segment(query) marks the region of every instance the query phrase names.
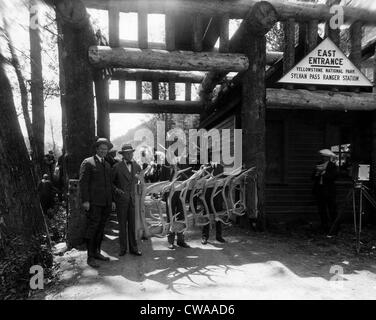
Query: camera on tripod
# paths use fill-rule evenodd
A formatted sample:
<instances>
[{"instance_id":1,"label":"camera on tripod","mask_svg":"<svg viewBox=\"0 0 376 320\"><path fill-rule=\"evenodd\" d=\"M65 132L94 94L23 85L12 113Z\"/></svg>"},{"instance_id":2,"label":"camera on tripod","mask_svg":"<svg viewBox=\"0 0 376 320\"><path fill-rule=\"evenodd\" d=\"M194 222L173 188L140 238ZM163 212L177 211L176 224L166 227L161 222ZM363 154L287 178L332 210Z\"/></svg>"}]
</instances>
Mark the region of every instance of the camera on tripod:
<instances>
[{"instance_id":1,"label":"camera on tripod","mask_svg":"<svg viewBox=\"0 0 376 320\"><path fill-rule=\"evenodd\" d=\"M354 187L356 188L360 188L363 184L364 183L370 181L370 165L366 164L358 164L358 165L355 171L354 183Z\"/></svg>"}]
</instances>

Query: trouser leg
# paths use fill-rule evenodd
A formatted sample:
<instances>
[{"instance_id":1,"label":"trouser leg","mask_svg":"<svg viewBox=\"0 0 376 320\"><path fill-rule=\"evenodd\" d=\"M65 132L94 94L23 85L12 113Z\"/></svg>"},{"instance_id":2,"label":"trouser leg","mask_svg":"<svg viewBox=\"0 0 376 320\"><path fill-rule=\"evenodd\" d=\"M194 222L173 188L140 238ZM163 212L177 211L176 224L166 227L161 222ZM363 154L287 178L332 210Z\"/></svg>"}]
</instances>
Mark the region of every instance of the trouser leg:
<instances>
[{"instance_id":1,"label":"trouser leg","mask_svg":"<svg viewBox=\"0 0 376 320\"><path fill-rule=\"evenodd\" d=\"M220 221L216 221L216 238L222 238L222 223Z\"/></svg>"},{"instance_id":2,"label":"trouser leg","mask_svg":"<svg viewBox=\"0 0 376 320\"><path fill-rule=\"evenodd\" d=\"M125 204L118 203L116 209L118 222L119 232L119 241L120 251L127 251L127 221L126 216L127 212L125 206Z\"/></svg>"},{"instance_id":3,"label":"trouser leg","mask_svg":"<svg viewBox=\"0 0 376 320\"><path fill-rule=\"evenodd\" d=\"M337 215L338 217L336 201L335 197L328 197L327 200L327 206L330 220L330 224L332 228L332 234L336 234L338 232L340 225L340 221L337 221Z\"/></svg>"},{"instance_id":4,"label":"trouser leg","mask_svg":"<svg viewBox=\"0 0 376 320\"><path fill-rule=\"evenodd\" d=\"M174 244L175 238L175 233L171 231L171 225L170 228L167 234L167 239L169 244ZM166 198L166 210L167 216L166 214L167 223L170 223L171 221L169 213L169 209L167 199L167 195Z\"/></svg>"},{"instance_id":5,"label":"trouser leg","mask_svg":"<svg viewBox=\"0 0 376 320\"><path fill-rule=\"evenodd\" d=\"M202 229L202 238L208 239L209 237L210 228L210 224L206 224L208 225L204 225Z\"/></svg>"},{"instance_id":6,"label":"trouser leg","mask_svg":"<svg viewBox=\"0 0 376 320\"><path fill-rule=\"evenodd\" d=\"M177 244L181 244L185 242L185 240L184 233L182 232L178 232L177 235Z\"/></svg>"},{"instance_id":7,"label":"trouser leg","mask_svg":"<svg viewBox=\"0 0 376 320\"><path fill-rule=\"evenodd\" d=\"M325 195L319 194L317 197L318 210L321 222L321 225L324 230L327 231L328 227L327 205L327 204L324 196Z\"/></svg>"},{"instance_id":8,"label":"trouser leg","mask_svg":"<svg viewBox=\"0 0 376 320\"><path fill-rule=\"evenodd\" d=\"M108 219L110 215L111 211L111 207L107 206L102 208L101 218L97 234L96 239L96 252L99 253L101 252L101 244L103 240L105 227Z\"/></svg>"},{"instance_id":9,"label":"trouser leg","mask_svg":"<svg viewBox=\"0 0 376 320\"><path fill-rule=\"evenodd\" d=\"M98 234L101 221L101 219L102 207L98 206L91 206L91 207L88 213L87 220L87 226L86 233L85 237L87 241L87 245L88 257L94 257L94 256L96 252L96 241Z\"/></svg>"},{"instance_id":10,"label":"trouser leg","mask_svg":"<svg viewBox=\"0 0 376 320\"><path fill-rule=\"evenodd\" d=\"M130 202L128 208L128 215L127 213L128 221L128 231L129 243L129 247L130 251L134 251L132 252L138 251L137 240L136 241L135 221L135 209L134 205Z\"/></svg>"}]
</instances>

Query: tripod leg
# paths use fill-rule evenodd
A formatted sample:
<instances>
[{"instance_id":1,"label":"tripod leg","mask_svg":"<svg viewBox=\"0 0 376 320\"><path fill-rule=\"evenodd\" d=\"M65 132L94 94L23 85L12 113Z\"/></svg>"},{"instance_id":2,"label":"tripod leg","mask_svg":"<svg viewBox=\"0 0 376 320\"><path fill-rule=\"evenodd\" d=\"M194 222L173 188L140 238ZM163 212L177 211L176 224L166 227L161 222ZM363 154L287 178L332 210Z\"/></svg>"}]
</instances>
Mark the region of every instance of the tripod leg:
<instances>
[{"instance_id":1,"label":"tripod leg","mask_svg":"<svg viewBox=\"0 0 376 320\"><path fill-rule=\"evenodd\" d=\"M363 190L361 187L360 191L360 195L359 214L359 220L357 236L357 252L359 255L361 243L360 239L361 235L361 224L362 220L363 202Z\"/></svg>"}]
</instances>

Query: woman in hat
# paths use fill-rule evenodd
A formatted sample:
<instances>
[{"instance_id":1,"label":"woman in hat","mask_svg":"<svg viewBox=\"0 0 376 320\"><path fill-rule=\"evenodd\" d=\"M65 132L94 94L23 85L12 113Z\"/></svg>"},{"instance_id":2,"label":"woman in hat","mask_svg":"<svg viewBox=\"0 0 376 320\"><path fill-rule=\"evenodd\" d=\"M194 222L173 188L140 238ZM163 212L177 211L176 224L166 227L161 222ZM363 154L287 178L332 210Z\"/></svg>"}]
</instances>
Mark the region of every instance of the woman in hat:
<instances>
[{"instance_id":1,"label":"woman in hat","mask_svg":"<svg viewBox=\"0 0 376 320\"><path fill-rule=\"evenodd\" d=\"M336 204L336 190L335 181L337 177L338 173L338 169L336 165L333 161L336 157L336 156L331 150L327 149L323 149L318 152L322 158L321 162L315 166L312 178L314 182L313 187L313 192L315 196L317 201L318 209L321 221L321 225L325 233L328 233L330 225L335 221L337 215Z\"/></svg>"}]
</instances>

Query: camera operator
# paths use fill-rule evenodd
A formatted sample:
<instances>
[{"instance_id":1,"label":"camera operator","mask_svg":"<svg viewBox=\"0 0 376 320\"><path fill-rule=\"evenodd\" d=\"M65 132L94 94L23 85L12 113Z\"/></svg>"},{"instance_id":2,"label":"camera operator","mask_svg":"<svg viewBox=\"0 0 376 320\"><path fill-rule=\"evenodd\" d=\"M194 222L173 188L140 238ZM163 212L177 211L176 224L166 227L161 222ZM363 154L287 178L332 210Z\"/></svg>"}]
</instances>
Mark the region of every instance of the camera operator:
<instances>
[{"instance_id":1,"label":"camera operator","mask_svg":"<svg viewBox=\"0 0 376 320\"><path fill-rule=\"evenodd\" d=\"M312 174L313 184L313 193L316 199L321 222L321 226L326 235L329 231L329 228L335 220L337 216L336 199L336 190L335 181L338 175L338 168L334 161L336 156L330 149L324 149L319 151L322 158L321 162L316 165Z\"/></svg>"}]
</instances>

